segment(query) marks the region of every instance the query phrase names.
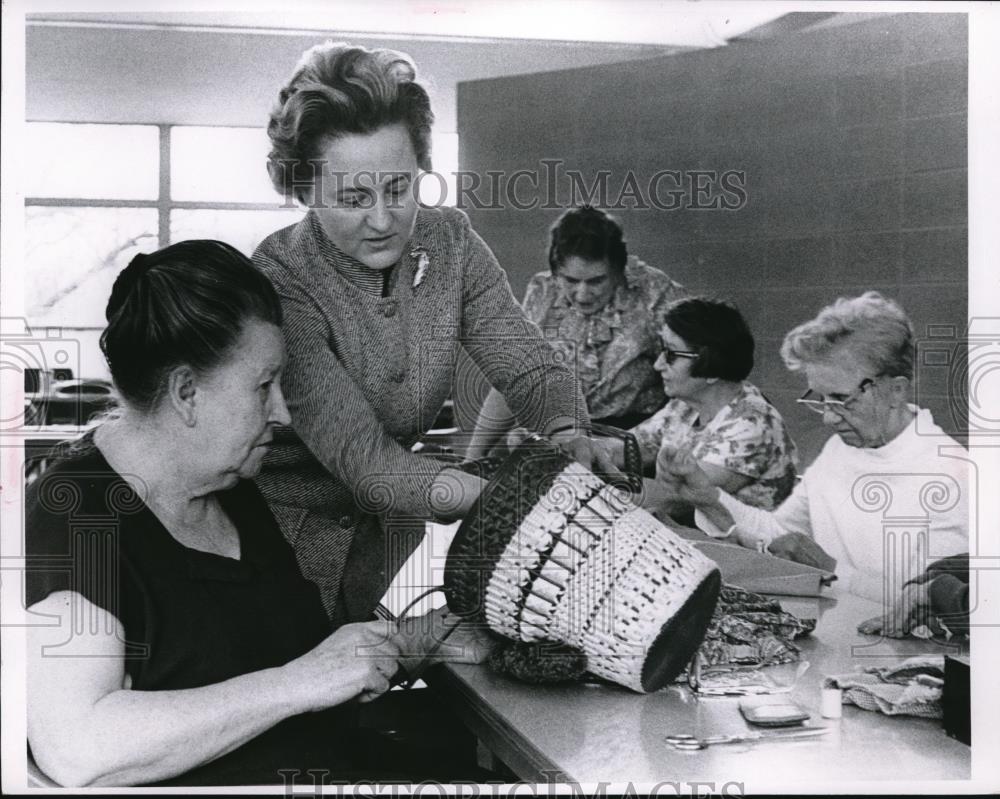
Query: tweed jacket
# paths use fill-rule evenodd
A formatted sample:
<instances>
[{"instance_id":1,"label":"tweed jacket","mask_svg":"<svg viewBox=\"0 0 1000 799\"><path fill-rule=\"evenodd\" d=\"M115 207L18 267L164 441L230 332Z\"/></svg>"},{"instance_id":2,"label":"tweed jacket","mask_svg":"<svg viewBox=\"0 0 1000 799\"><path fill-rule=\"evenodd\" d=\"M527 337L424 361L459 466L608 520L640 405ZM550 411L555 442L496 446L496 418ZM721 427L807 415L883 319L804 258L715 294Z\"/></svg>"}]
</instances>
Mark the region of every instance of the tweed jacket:
<instances>
[{"instance_id":1,"label":"tweed jacket","mask_svg":"<svg viewBox=\"0 0 1000 799\"><path fill-rule=\"evenodd\" d=\"M373 272L344 254L329 240L313 214L265 239L254 254L254 263L271 279L282 301L287 359L282 381L295 432L309 451L289 445L275 447L258 481L308 577L318 582L330 612L340 591L349 605L348 618L363 617L374 607L398 563L421 540L424 520L433 518L429 491L444 462L410 452L413 444L430 427L452 390L461 346L514 408L522 408L521 422L533 429L542 429L553 419L565 417L589 421L577 377L548 347L538 327L525 318L494 255L460 210L419 209L411 241L392 272L387 292L372 289ZM342 576L355 585L340 586Z\"/></svg>"}]
</instances>

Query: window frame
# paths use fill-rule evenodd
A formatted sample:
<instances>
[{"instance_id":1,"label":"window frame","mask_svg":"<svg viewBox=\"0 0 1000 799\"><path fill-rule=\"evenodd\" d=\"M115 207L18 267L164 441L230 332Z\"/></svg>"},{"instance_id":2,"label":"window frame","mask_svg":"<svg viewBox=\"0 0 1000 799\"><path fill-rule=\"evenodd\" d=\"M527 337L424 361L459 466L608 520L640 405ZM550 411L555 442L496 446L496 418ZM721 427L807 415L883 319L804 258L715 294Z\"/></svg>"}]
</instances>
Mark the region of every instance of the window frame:
<instances>
[{"instance_id":1,"label":"window frame","mask_svg":"<svg viewBox=\"0 0 1000 799\"><path fill-rule=\"evenodd\" d=\"M61 122L54 120L28 120L29 124L33 122L41 122L61 124L118 125L140 126L157 128L159 141L158 180L158 198L151 200L60 198L37 196L25 196L24 206L86 208L148 208L157 210L158 230L158 249L170 244L170 219L172 210L195 210L292 211L286 203L278 201L271 203L260 203L204 201L188 201L172 200L170 195L171 183L171 132L173 128L190 127L245 128L245 126L221 125L208 126L167 123L123 123Z\"/></svg>"},{"instance_id":2,"label":"window frame","mask_svg":"<svg viewBox=\"0 0 1000 799\"><path fill-rule=\"evenodd\" d=\"M290 223L301 208L276 194L274 203L262 202L177 200L171 199L171 148L172 130L181 128L256 129L251 126L140 122L98 122L77 120L39 119L27 119L27 124L42 124L143 127L156 129L158 138L158 167L157 195L155 199L94 199L79 197L50 197L25 194L24 208L94 208L151 209L156 211L157 249L163 248L171 243L171 221L174 211L203 211L284 212L289 214ZM101 330L104 324L81 323L67 323L75 330ZM47 319L38 322L43 328L51 327L51 321Z\"/></svg>"}]
</instances>

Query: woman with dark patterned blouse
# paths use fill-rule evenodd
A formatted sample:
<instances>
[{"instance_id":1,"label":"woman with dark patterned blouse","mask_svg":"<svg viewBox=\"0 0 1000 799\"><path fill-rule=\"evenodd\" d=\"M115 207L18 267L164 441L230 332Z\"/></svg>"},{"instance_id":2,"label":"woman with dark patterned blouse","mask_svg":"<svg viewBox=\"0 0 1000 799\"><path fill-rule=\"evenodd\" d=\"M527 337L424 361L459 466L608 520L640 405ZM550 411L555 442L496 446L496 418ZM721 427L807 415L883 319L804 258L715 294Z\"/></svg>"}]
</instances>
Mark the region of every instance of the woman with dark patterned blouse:
<instances>
[{"instance_id":1,"label":"woman with dark patterned blouse","mask_svg":"<svg viewBox=\"0 0 1000 799\"><path fill-rule=\"evenodd\" d=\"M573 364L582 385L592 421L627 429L647 418L664 406L667 398L654 364L660 351L657 335L668 306L687 292L663 272L628 254L622 227L615 218L588 205L566 211L551 229L548 256L549 270L532 276L522 306L527 317L539 326L562 362ZM470 458L484 455L514 422L500 394L494 390L485 401L469 453Z\"/></svg>"}]
</instances>

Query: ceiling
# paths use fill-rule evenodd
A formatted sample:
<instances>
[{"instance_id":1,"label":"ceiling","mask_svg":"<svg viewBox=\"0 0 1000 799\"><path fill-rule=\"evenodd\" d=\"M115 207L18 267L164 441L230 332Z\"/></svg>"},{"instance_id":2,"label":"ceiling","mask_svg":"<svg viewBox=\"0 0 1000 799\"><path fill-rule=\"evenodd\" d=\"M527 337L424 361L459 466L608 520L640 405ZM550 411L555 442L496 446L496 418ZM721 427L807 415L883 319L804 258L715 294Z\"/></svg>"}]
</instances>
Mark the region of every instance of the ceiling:
<instances>
[{"instance_id":1,"label":"ceiling","mask_svg":"<svg viewBox=\"0 0 1000 799\"><path fill-rule=\"evenodd\" d=\"M788 35L839 15L828 13L785 13L791 6L785 3L659 2L652 0L535 0L511 0L503 4L487 0L383 0L371 3L301 0L277 10L259 6L245 11L253 0L202 0L203 11L135 11L136 0L102 0L102 12L62 10L73 6L53 0L34 0L26 31L26 111L28 120L261 126L275 95L305 49L328 37L366 46L399 49L412 57L430 93L440 132L455 131L457 87L460 82L653 58L691 50Z\"/></svg>"},{"instance_id":2,"label":"ceiling","mask_svg":"<svg viewBox=\"0 0 1000 799\"><path fill-rule=\"evenodd\" d=\"M701 48L722 46L728 40L784 15L790 8L788 3L690 2L654 0L464 0L381 0L375 2L299 0L279 6L242 3L238 5L222 0L202 0L197 12L134 11L135 3L105 2L101 12L84 12L64 9L28 15L34 21L115 25L254 29L263 31L318 32L336 31L344 34L493 39L547 40Z\"/></svg>"},{"instance_id":3,"label":"ceiling","mask_svg":"<svg viewBox=\"0 0 1000 799\"><path fill-rule=\"evenodd\" d=\"M262 126L279 88L289 77L304 50L326 39L345 40L358 45L401 50L412 58L430 95L437 119L436 130L446 132L456 130L457 85L461 82L530 73L577 68L668 55L678 48L642 45L547 42L524 40L484 40L371 36L342 31L314 31L134 25L29 24L26 33L25 68L26 115L29 120L119 123Z\"/></svg>"}]
</instances>

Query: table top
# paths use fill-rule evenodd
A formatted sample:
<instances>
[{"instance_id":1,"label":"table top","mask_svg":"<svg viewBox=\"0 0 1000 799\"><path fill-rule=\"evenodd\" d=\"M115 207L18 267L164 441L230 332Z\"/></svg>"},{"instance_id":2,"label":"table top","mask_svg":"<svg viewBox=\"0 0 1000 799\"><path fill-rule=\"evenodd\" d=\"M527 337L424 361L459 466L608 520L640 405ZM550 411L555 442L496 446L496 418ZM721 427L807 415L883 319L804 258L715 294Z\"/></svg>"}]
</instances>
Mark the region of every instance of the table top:
<instances>
[{"instance_id":1,"label":"table top","mask_svg":"<svg viewBox=\"0 0 1000 799\"><path fill-rule=\"evenodd\" d=\"M719 786L731 781L792 787L798 783L814 792L819 784L877 780L969 780L971 748L946 736L939 721L905 716L888 716L845 704L841 720L826 720L819 715L820 687L824 676L851 673L860 667L892 665L917 654L956 654L960 648L932 641L884 639L855 633L858 622L878 614L878 605L848 594L818 598L778 597L785 609L799 616L819 619L814 634L797 641L810 666L790 696L813 714L810 723L831 727L828 735L794 741L731 744L694 752L675 750L663 740L668 733L719 734L750 730L738 710L739 697L695 697L687 687L673 686L645 696L611 685L532 686L494 674L485 666L446 666L434 681L487 746L523 779L534 781L644 783L710 781Z\"/></svg>"}]
</instances>

